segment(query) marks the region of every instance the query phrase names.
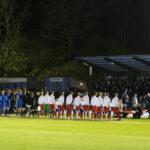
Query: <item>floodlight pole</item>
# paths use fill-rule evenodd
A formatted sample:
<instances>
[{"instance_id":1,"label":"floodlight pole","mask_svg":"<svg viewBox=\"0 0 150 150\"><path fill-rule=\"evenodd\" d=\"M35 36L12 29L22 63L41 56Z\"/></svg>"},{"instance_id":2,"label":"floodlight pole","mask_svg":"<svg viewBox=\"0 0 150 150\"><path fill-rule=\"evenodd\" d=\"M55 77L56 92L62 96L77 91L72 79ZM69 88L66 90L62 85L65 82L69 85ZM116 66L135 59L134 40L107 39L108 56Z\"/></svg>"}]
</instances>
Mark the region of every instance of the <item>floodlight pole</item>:
<instances>
[{"instance_id":1,"label":"floodlight pole","mask_svg":"<svg viewBox=\"0 0 150 150\"><path fill-rule=\"evenodd\" d=\"M89 66L89 76L92 76L93 72L93 70L92 66Z\"/></svg>"},{"instance_id":2,"label":"floodlight pole","mask_svg":"<svg viewBox=\"0 0 150 150\"><path fill-rule=\"evenodd\" d=\"M89 66L89 90L91 87L91 77L93 73L93 67L91 66Z\"/></svg>"}]
</instances>

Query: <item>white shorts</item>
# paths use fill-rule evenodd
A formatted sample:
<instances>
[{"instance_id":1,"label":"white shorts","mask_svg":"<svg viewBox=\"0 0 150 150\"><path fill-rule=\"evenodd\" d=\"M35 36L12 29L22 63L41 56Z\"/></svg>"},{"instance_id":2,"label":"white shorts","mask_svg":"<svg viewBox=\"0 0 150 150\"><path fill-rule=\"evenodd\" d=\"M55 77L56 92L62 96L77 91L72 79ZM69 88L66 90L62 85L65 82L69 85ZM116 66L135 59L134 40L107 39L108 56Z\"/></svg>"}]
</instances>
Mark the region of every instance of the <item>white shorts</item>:
<instances>
[{"instance_id":1,"label":"white shorts","mask_svg":"<svg viewBox=\"0 0 150 150\"><path fill-rule=\"evenodd\" d=\"M41 109L41 106L38 106L38 111L42 110Z\"/></svg>"}]
</instances>

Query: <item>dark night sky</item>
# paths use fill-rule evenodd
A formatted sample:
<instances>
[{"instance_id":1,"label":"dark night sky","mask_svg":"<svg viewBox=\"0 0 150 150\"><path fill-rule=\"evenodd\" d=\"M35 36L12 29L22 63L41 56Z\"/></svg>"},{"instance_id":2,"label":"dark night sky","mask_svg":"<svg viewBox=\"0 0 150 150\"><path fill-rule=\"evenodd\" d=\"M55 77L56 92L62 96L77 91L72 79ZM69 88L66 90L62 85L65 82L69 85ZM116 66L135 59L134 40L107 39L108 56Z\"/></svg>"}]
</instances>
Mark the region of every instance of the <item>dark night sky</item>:
<instances>
[{"instance_id":1,"label":"dark night sky","mask_svg":"<svg viewBox=\"0 0 150 150\"><path fill-rule=\"evenodd\" d=\"M81 56L125 55L144 54L150 54L150 0L20 0L22 1L14 0L15 1L7 0L8 4L3 3L3 6L8 6L8 9L15 5L12 19L10 29L16 27L18 18L24 18L24 22L21 22L21 27L24 26L18 32L15 39L12 31L12 46L8 47L11 51L14 51L20 61L12 62L16 67L19 64L24 62L24 72L20 67L20 72L14 72L14 76L18 75L19 76L26 75L35 77L38 76L65 76L73 74L77 66L74 62L75 58ZM12 76L11 66L8 72L5 68L9 67L9 62L8 62L1 65L3 70L0 75L4 76L4 73L7 72L7 76ZM7 33L7 27L2 25L3 32L2 36L4 37L3 42L7 41L3 35ZM24 15L22 10L27 10L29 11ZM5 21L5 16L1 18ZM20 57L16 54L22 54ZM59 69L61 65L61 72ZM29 10L28 7L28 2L29 4ZM1 1L6 2L5 0Z\"/></svg>"},{"instance_id":2,"label":"dark night sky","mask_svg":"<svg viewBox=\"0 0 150 150\"><path fill-rule=\"evenodd\" d=\"M94 30L92 30L92 34L98 34L101 36L116 40L120 43L122 47L127 49L131 51L128 53L149 53L150 47L150 8L150 1L148 0L137 0L139 1L131 0L122 0L124 1L116 0L86 0L85 5L92 7L98 6L99 10L96 17L98 22L101 21L100 25L96 26ZM42 0L32 0L31 9L31 17L29 22L28 23L28 28L37 33L40 31L42 22L44 21L45 15L47 13L45 9L41 7ZM104 38L103 43L107 42Z\"/></svg>"},{"instance_id":3,"label":"dark night sky","mask_svg":"<svg viewBox=\"0 0 150 150\"><path fill-rule=\"evenodd\" d=\"M129 49L149 50L150 47L149 42L150 38L149 40L150 31L149 33L150 23L150 1L147 0L141 1L140 0L135 2L136 1L131 0L127 0L120 3L117 2L119 1L113 1L112 5L104 11L104 34L109 35L116 38L116 37L122 41Z\"/></svg>"}]
</instances>

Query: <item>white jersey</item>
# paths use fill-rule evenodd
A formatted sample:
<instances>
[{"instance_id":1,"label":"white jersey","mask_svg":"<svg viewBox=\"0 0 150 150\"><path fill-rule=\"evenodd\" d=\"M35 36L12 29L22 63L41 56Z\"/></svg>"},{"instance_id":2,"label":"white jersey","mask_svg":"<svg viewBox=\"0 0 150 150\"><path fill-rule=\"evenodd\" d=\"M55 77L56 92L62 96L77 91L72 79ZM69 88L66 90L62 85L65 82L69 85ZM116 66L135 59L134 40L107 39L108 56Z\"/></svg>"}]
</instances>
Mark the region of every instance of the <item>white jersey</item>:
<instances>
[{"instance_id":1,"label":"white jersey","mask_svg":"<svg viewBox=\"0 0 150 150\"><path fill-rule=\"evenodd\" d=\"M111 107L119 107L119 105L118 100L120 100L116 97L115 96L112 100Z\"/></svg>"},{"instance_id":2,"label":"white jersey","mask_svg":"<svg viewBox=\"0 0 150 150\"><path fill-rule=\"evenodd\" d=\"M44 99L43 103L45 104L49 104L50 98L51 97L47 94L45 95L43 101Z\"/></svg>"},{"instance_id":3,"label":"white jersey","mask_svg":"<svg viewBox=\"0 0 150 150\"><path fill-rule=\"evenodd\" d=\"M110 107L111 100L110 99L108 96L105 96L103 100L103 107Z\"/></svg>"},{"instance_id":4,"label":"white jersey","mask_svg":"<svg viewBox=\"0 0 150 150\"><path fill-rule=\"evenodd\" d=\"M97 96L97 101L96 106L99 107L103 106L103 99L100 95L98 98Z\"/></svg>"},{"instance_id":5,"label":"white jersey","mask_svg":"<svg viewBox=\"0 0 150 150\"><path fill-rule=\"evenodd\" d=\"M49 104L55 104L55 97L52 93L50 96Z\"/></svg>"},{"instance_id":6,"label":"white jersey","mask_svg":"<svg viewBox=\"0 0 150 150\"><path fill-rule=\"evenodd\" d=\"M68 95L66 99L66 105L72 104L73 96L72 95Z\"/></svg>"},{"instance_id":7,"label":"white jersey","mask_svg":"<svg viewBox=\"0 0 150 150\"><path fill-rule=\"evenodd\" d=\"M89 96L85 96L83 97L84 103L84 105L89 105Z\"/></svg>"},{"instance_id":8,"label":"white jersey","mask_svg":"<svg viewBox=\"0 0 150 150\"><path fill-rule=\"evenodd\" d=\"M74 102L75 102L75 106L80 106L80 102L81 100L80 96L76 96L78 97L75 97Z\"/></svg>"},{"instance_id":9,"label":"white jersey","mask_svg":"<svg viewBox=\"0 0 150 150\"><path fill-rule=\"evenodd\" d=\"M59 103L57 102L55 102L55 109L58 109L59 107Z\"/></svg>"},{"instance_id":10,"label":"white jersey","mask_svg":"<svg viewBox=\"0 0 150 150\"><path fill-rule=\"evenodd\" d=\"M91 99L91 106L96 106L97 102L97 97L95 96L94 95Z\"/></svg>"},{"instance_id":11,"label":"white jersey","mask_svg":"<svg viewBox=\"0 0 150 150\"><path fill-rule=\"evenodd\" d=\"M64 105L64 95L61 95L58 99L59 106L60 105Z\"/></svg>"},{"instance_id":12,"label":"white jersey","mask_svg":"<svg viewBox=\"0 0 150 150\"><path fill-rule=\"evenodd\" d=\"M42 94L38 99L38 104L40 105L44 104L44 96Z\"/></svg>"}]
</instances>

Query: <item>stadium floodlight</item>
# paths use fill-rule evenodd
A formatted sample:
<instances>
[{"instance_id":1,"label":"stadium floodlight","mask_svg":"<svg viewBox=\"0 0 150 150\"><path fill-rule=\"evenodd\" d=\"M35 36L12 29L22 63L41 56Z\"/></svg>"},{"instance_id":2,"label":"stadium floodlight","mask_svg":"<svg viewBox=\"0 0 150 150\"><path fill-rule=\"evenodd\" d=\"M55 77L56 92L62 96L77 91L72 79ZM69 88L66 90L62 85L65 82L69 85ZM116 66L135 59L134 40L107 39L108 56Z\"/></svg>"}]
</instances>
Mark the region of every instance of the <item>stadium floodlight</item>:
<instances>
[{"instance_id":1,"label":"stadium floodlight","mask_svg":"<svg viewBox=\"0 0 150 150\"><path fill-rule=\"evenodd\" d=\"M81 81L80 86L83 86L83 82L82 83Z\"/></svg>"},{"instance_id":2,"label":"stadium floodlight","mask_svg":"<svg viewBox=\"0 0 150 150\"><path fill-rule=\"evenodd\" d=\"M83 65L88 66L90 66L88 64L84 62Z\"/></svg>"}]
</instances>

